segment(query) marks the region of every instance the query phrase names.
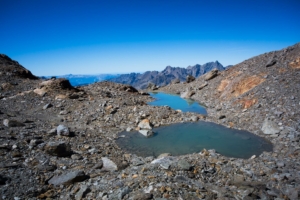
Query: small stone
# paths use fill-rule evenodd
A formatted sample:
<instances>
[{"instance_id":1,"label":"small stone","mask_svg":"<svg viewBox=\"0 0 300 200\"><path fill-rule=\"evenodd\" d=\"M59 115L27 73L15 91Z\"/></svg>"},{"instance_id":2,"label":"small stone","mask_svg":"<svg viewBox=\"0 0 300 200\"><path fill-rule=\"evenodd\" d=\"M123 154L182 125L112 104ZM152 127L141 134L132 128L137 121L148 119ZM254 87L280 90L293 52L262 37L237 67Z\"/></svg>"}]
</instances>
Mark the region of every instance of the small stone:
<instances>
[{"instance_id":1,"label":"small stone","mask_svg":"<svg viewBox=\"0 0 300 200\"><path fill-rule=\"evenodd\" d=\"M70 134L68 127L67 127L63 125L59 125L57 128L57 134L61 136L69 136Z\"/></svg>"},{"instance_id":2,"label":"small stone","mask_svg":"<svg viewBox=\"0 0 300 200\"><path fill-rule=\"evenodd\" d=\"M53 106L51 103L49 103L44 106L43 107L44 111L45 110Z\"/></svg>"},{"instance_id":3,"label":"small stone","mask_svg":"<svg viewBox=\"0 0 300 200\"><path fill-rule=\"evenodd\" d=\"M103 164L103 168L110 171L114 171L118 170L118 168L116 164L111 160L105 157L102 157Z\"/></svg>"}]
</instances>

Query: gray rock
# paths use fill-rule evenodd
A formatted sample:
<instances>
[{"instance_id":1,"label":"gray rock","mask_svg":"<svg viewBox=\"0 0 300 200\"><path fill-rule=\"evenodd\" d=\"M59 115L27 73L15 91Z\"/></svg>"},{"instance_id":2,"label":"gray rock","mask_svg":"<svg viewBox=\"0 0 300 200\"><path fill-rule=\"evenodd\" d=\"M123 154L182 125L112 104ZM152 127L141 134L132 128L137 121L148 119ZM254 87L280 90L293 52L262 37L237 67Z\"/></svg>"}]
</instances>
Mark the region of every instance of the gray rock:
<instances>
[{"instance_id":1,"label":"gray rock","mask_svg":"<svg viewBox=\"0 0 300 200\"><path fill-rule=\"evenodd\" d=\"M172 84L176 84L180 83L180 80L177 78L171 81Z\"/></svg>"},{"instance_id":2,"label":"gray rock","mask_svg":"<svg viewBox=\"0 0 300 200\"><path fill-rule=\"evenodd\" d=\"M191 98L195 93L195 92L189 89L188 89L179 96L182 98L188 99Z\"/></svg>"},{"instance_id":3,"label":"gray rock","mask_svg":"<svg viewBox=\"0 0 300 200\"><path fill-rule=\"evenodd\" d=\"M198 121L199 117L197 116L193 116L192 115L191 120L194 122Z\"/></svg>"},{"instance_id":4,"label":"gray rock","mask_svg":"<svg viewBox=\"0 0 300 200\"><path fill-rule=\"evenodd\" d=\"M111 160L105 157L100 158L102 159L103 164L103 168L110 171L114 171L118 170L118 168L116 164Z\"/></svg>"},{"instance_id":5,"label":"gray rock","mask_svg":"<svg viewBox=\"0 0 300 200\"><path fill-rule=\"evenodd\" d=\"M49 184L56 185L68 185L72 184L76 182L81 182L87 179L89 177L82 171L73 171L71 172L65 173L61 175L57 176L55 176L48 181Z\"/></svg>"},{"instance_id":6,"label":"gray rock","mask_svg":"<svg viewBox=\"0 0 300 200\"><path fill-rule=\"evenodd\" d=\"M201 90L209 84L206 82L205 83L199 86L198 89L199 90Z\"/></svg>"},{"instance_id":7,"label":"gray rock","mask_svg":"<svg viewBox=\"0 0 300 200\"><path fill-rule=\"evenodd\" d=\"M139 128L144 129L152 129L152 125L148 119L145 119L141 121L138 125Z\"/></svg>"},{"instance_id":8,"label":"gray rock","mask_svg":"<svg viewBox=\"0 0 300 200\"><path fill-rule=\"evenodd\" d=\"M69 131L68 127L67 127L64 125L59 125L57 128L57 134L61 136L69 136L70 135L70 131Z\"/></svg>"},{"instance_id":9,"label":"gray rock","mask_svg":"<svg viewBox=\"0 0 300 200\"><path fill-rule=\"evenodd\" d=\"M179 160L177 164L178 168L182 170L189 171L192 167L190 163L185 160Z\"/></svg>"},{"instance_id":10,"label":"gray rock","mask_svg":"<svg viewBox=\"0 0 300 200\"><path fill-rule=\"evenodd\" d=\"M140 132L138 133L140 133L145 136L148 137L154 136L152 135L154 134L151 130L143 129L138 131Z\"/></svg>"},{"instance_id":11,"label":"gray rock","mask_svg":"<svg viewBox=\"0 0 300 200\"><path fill-rule=\"evenodd\" d=\"M123 197L131 192L130 188L127 186L124 188L120 188L118 192L118 199L121 200L123 199Z\"/></svg>"},{"instance_id":12,"label":"gray rock","mask_svg":"<svg viewBox=\"0 0 300 200\"><path fill-rule=\"evenodd\" d=\"M277 61L275 59L271 59L271 61L270 59L266 65L266 67L270 67L276 64Z\"/></svg>"},{"instance_id":13,"label":"gray rock","mask_svg":"<svg viewBox=\"0 0 300 200\"><path fill-rule=\"evenodd\" d=\"M71 147L70 145L65 143L66 142L49 142L45 147L45 151L49 154L54 156L63 157L67 157L71 155L72 153Z\"/></svg>"},{"instance_id":14,"label":"gray rock","mask_svg":"<svg viewBox=\"0 0 300 200\"><path fill-rule=\"evenodd\" d=\"M51 103L49 103L44 106L43 107L44 111L45 110L53 106Z\"/></svg>"},{"instance_id":15,"label":"gray rock","mask_svg":"<svg viewBox=\"0 0 300 200\"><path fill-rule=\"evenodd\" d=\"M135 157L133 158L132 158L131 162L133 166L137 166L145 164L145 163L141 158Z\"/></svg>"},{"instance_id":16,"label":"gray rock","mask_svg":"<svg viewBox=\"0 0 300 200\"><path fill-rule=\"evenodd\" d=\"M267 118L264 121L263 125L261 130L262 130L264 134L278 134L280 131L280 129L276 123Z\"/></svg>"},{"instance_id":17,"label":"gray rock","mask_svg":"<svg viewBox=\"0 0 300 200\"><path fill-rule=\"evenodd\" d=\"M18 127L25 126L25 124L15 120L4 119L3 124L4 126L9 127Z\"/></svg>"},{"instance_id":18,"label":"gray rock","mask_svg":"<svg viewBox=\"0 0 300 200\"><path fill-rule=\"evenodd\" d=\"M176 159L172 157L164 157L162 158L156 159L151 162L151 164L159 164L161 168L162 167L164 169L169 169L170 165L174 163Z\"/></svg>"},{"instance_id":19,"label":"gray rock","mask_svg":"<svg viewBox=\"0 0 300 200\"><path fill-rule=\"evenodd\" d=\"M134 200L143 200L152 199L153 197L154 196L150 193L138 192L134 194L133 199Z\"/></svg>"},{"instance_id":20,"label":"gray rock","mask_svg":"<svg viewBox=\"0 0 300 200\"><path fill-rule=\"evenodd\" d=\"M90 190L88 186L86 185L82 185L79 191L76 193L75 198L77 200L81 200Z\"/></svg>"}]
</instances>

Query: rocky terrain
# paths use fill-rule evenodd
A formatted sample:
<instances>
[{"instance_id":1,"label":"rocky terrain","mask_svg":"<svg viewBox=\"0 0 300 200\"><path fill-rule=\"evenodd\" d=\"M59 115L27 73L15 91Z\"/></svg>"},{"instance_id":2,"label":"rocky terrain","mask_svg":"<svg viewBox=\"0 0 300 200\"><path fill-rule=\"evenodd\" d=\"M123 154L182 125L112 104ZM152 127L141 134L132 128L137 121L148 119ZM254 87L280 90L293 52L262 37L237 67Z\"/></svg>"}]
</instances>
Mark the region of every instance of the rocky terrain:
<instances>
[{"instance_id":1,"label":"rocky terrain","mask_svg":"<svg viewBox=\"0 0 300 200\"><path fill-rule=\"evenodd\" d=\"M208 115L204 116L172 110L168 107L147 106L147 102L153 100L144 92L138 91L131 86L108 82L102 82L74 89L66 79L40 80L16 62L4 55L0 56L1 73L0 78L1 93L0 106L0 119L2 123L0 133L0 199L164 199L299 199L300 183L300 153L299 142L300 136L299 117L300 97L300 43L282 50L268 53L252 58L223 71L214 70L189 83L174 83L159 89L163 91L184 94L183 98L193 98L207 106ZM178 156L162 155L158 158L150 157L142 158L124 151L117 146L115 141L121 131L153 126L159 126L181 122L199 120L211 121L235 128L248 130L271 141L274 146L273 152L268 152L246 159L224 157L213 150L205 150L188 155Z\"/></svg>"},{"instance_id":2,"label":"rocky terrain","mask_svg":"<svg viewBox=\"0 0 300 200\"><path fill-rule=\"evenodd\" d=\"M157 86L164 86L170 84L172 81L177 83L185 81L187 76L189 75L194 77L198 77L214 69L218 69L220 71L224 70L224 67L217 61L211 62L201 65L197 64L193 66L189 66L186 68L175 67L167 66L164 70L160 72L156 71L148 71L142 74L138 73L124 74L109 80L117 83L128 84L138 89L146 89L149 83L153 84Z\"/></svg>"}]
</instances>

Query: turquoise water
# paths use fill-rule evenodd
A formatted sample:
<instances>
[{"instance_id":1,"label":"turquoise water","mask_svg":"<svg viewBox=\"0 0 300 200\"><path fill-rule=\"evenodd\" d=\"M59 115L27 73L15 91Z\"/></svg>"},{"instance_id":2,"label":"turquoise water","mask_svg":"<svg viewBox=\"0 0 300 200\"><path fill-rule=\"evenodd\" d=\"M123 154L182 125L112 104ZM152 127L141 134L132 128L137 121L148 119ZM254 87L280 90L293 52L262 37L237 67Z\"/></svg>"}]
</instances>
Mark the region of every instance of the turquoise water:
<instances>
[{"instance_id":1,"label":"turquoise water","mask_svg":"<svg viewBox=\"0 0 300 200\"><path fill-rule=\"evenodd\" d=\"M150 105L157 106L164 106L166 105L176 110L179 109L184 112L193 112L205 115L207 115L206 109L202 106L200 105L196 102L192 100L190 100L184 99L177 95L163 93L159 92L161 93L150 93L151 96L156 99L155 101L147 103Z\"/></svg>"},{"instance_id":2,"label":"turquoise water","mask_svg":"<svg viewBox=\"0 0 300 200\"><path fill-rule=\"evenodd\" d=\"M249 158L253 155L259 156L264 151L272 151L272 144L268 142L264 139L249 132L232 129L214 123L199 121L201 122L189 123L182 123L165 126L153 129L154 133L155 133L153 137L147 138L136 131L134 132L123 132L119 134L125 136L117 139L116 141L119 147L128 152L134 154L145 157L150 156L157 156L163 153L170 153L175 156L178 155L182 155L194 153L198 153L205 148L206 149L214 149L219 153L227 157L244 158Z\"/></svg>"}]
</instances>

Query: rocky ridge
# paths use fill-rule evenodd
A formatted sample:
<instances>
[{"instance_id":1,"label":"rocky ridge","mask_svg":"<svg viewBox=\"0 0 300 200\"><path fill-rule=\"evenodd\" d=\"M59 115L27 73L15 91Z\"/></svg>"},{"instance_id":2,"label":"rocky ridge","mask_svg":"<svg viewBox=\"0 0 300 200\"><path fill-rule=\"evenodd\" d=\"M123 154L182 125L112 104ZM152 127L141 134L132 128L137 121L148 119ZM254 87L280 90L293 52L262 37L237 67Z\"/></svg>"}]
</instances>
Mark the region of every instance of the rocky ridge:
<instances>
[{"instance_id":1,"label":"rocky ridge","mask_svg":"<svg viewBox=\"0 0 300 200\"><path fill-rule=\"evenodd\" d=\"M0 199L208 199L298 199L300 187L299 160L299 102L300 96L298 92L300 60L300 44L282 50L268 53L247 60L222 72L217 72L209 78L206 74L189 83L177 83L161 88L162 91L178 93L189 90L195 92L191 97L207 106L208 116L180 112L167 107L148 106L147 102L153 100L147 94L130 86L108 82L103 82L77 88L70 86L64 79L34 80L21 76L16 76L5 72L5 62L1 62L0 85L5 85L11 81L18 82L7 87L1 87L0 112L0 119L3 123L0 128ZM211 121L232 127L249 130L270 140L274 146L274 152L265 152L259 156L248 159L227 158L212 150L204 150L193 154L174 157L166 153L157 158L149 157L143 158L123 151L115 143L119 132L138 128L139 124L149 122L154 126L158 126L194 120L195 119ZM17 67L16 63L12 66Z\"/></svg>"},{"instance_id":2,"label":"rocky ridge","mask_svg":"<svg viewBox=\"0 0 300 200\"><path fill-rule=\"evenodd\" d=\"M149 83L158 86L164 86L169 84L173 81L182 82L186 81L186 77L189 76L198 77L212 70L213 69L217 69L220 71L224 70L224 67L217 61L213 62L211 62L201 65L197 64L193 66L189 66L186 68L174 67L168 66L162 71L161 72L157 71L148 71L142 74L138 73L124 74L116 78L110 79L110 81L118 83L127 84L131 85L136 88L139 89L146 89Z\"/></svg>"}]
</instances>

